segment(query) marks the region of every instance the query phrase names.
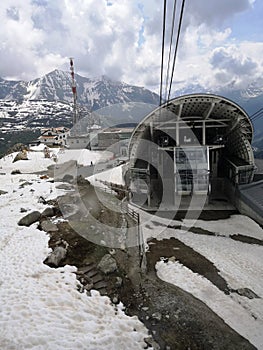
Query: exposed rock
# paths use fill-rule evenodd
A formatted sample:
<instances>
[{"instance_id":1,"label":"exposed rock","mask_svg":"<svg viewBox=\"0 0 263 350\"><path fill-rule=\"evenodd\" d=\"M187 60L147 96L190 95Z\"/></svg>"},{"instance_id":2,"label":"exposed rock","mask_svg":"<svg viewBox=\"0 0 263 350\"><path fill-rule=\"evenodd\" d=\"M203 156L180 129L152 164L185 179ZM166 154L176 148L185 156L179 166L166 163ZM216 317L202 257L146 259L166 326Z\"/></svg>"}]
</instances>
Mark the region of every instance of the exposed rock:
<instances>
[{"instance_id":1,"label":"exposed rock","mask_svg":"<svg viewBox=\"0 0 263 350\"><path fill-rule=\"evenodd\" d=\"M119 300L117 296L114 296L112 299L112 303L117 305L119 302Z\"/></svg>"},{"instance_id":2,"label":"exposed rock","mask_svg":"<svg viewBox=\"0 0 263 350\"><path fill-rule=\"evenodd\" d=\"M144 340L148 347L149 346L151 348L153 348L155 350L159 350L161 349L159 345L154 341L152 337L147 337L149 338L144 338Z\"/></svg>"},{"instance_id":3,"label":"exposed rock","mask_svg":"<svg viewBox=\"0 0 263 350\"><path fill-rule=\"evenodd\" d=\"M123 281L121 277L117 276L116 279L116 283L115 284L117 288L121 287L123 283Z\"/></svg>"},{"instance_id":4,"label":"exposed rock","mask_svg":"<svg viewBox=\"0 0 263 350\"><path fill-rule=\"evenodd\" d=\"M11 175L14 175L21 174L21 171L18 169L13 170L11 171Z\"/></svg>"},{"instance_id":5,"label":"exposed rock","mask_svg":"<svg viewBox=\"0 0 263 350\"><path fill-rule=\"evenodd\" d=\"M84 285L84 289L88 291L90 291L93 287L94 286L93 283L86 283L88 284Z\"/></svg>"},{"instance_id":6,"label":"exposed rock","mask_svg":"<svg viewBox=\"0 0 263 350\"><path fill-rule=\"evenodd\" d=\"M23 187L31 185L34 183L26 181L20 185L19 188L25 188Z\"/></svg>"},{"instance_id":7,"label":"exposed rock","mask_svg":"<svg viewBox=\"0 0 263 350\"><path fill-rule=\"evenodd\" d=\"M79 185L90 185L90 182L87 180L81 175L79 175L78 177L77 175L76 183Z\"/></svg>"},{"instance_id":8,"label":"exposed rock","mask_svg":"<svg viewBox=\"0 0 263 350\"><path fill-rule=\"evenodd\" d=\"M61 185L57 185L56 188L59 189L68 190L72 190L72 186L69 184L59 184Z\"/></svg>"},{"instance_id":9,"label":"exposed rock","mask_svg":"<svg viewBox=\"0 0 263 350\"><path fill-rule=\"evenodd\" d=\"M13 163L20 160L28 160L27 155L27 153L23 151L21 152L19 152L16 156L13 161Z\"/></svg>"},{"instance_id":10,"label":"exposed rock","mask_svg":"<svg viewBox=\"0 0 263 350\"><path fill-rule=\"evenodd\" d=\"M1 190L0 191L0 195L7 194L8 192Z\"/></svg>"},{"instance_id":11,"label":"exposed rock","mask_svg":"<svg viewBox=\"0 0 263 350\"><path fill-rule=\"evenodd\" d=\"M240 288L236 290L236 293L242 296L246 297L250 299L259 298L259 296L250 289L248 288Z\"/></svg>"},{"instance_id":12,"label":"exposed rock","mask_svg":"<svg viewBox=\"0 0 263 350\"><path fill-rule=\"evenodd\" d=\"M24 150L29 150L28 146L25 145L21 143L18 143L14 145L10 148L8 150L5 155L6 155L16 152L22 152Z\"/></svg>"},{"instance_id":13,"label":"exposed rock","mask_svg":"<svg viewBox=\"0 0 263 350\"><path fill-rule=\"evenodd\" d=\"M55 247L54 251L48 256L44 262L46 264L53 267L53 266L58 267L61 262L65 259L67 252L66 248L65 248L61 246L56 246L58 247Z\"/></svg>"},{"instance_id":14,"label":"exposed rock","mask_svg":"<svg viewBox=\"0 0 263 350\"><path fill-rule=\"evenodd\" d=\"M73 176L69 174L65 174L62 179L63 182L66 182L71 183L73 181L74 177Z\"/></svg>"},{"instance_id":15,"label":"exposed rock","mask_svg":"<svg viewBox=\"0 0 263 350\"><path fill-rule=\"evenodd\" d=\"M115 272L117 270L117 266L116 261L110 254L105 254L107 255L104 255L100 262L99 261L98 268L105 274L107 274Z\"/></svg>"},{"instance_id":16,"label":"exposed rock","mask_svg":"<svg viewBox=\"0 0 263 350\"><path fill-rule=\"evenodd\" d=\"M48 220L43 220L45 221L42 221L40 225L41 229L47 232L53 232L58 231L58 227L55 224Z\"/></svg>"},{"instance_id":17,"label":"exposed rock","mask_svg":"<svg viewBox=\"0 0 263 350\"><path fill-rule=\"evenodd\" d=\"M29 226L34 223L38 221L40 221L39 220L41 216L40 212L36 211L34 211L30 213L26 215L26 216L19 220L18 225L21 226Z\"/></svg>"},{"instance_id":18,"label":"exposed rock","mask_svg":"<svg viewBox=\"0 0 263 350\"><path fill-rule=\"evenodd\" d=\"M55 212L55 208L51 207L46 208L42 213L42 216L47 217L51 217L55 215L56 214Z\"/></svg>"},{"instance_id":19,"label":"exposed rock","mask_svg":"<svg viewBox=\"0 0 263 350\"><path fill-rule=\"evenodd\" d=\"M153 318L159 321L162 319L162 316L160 312L157 312L152 314L152 318Z\"/></svg>"},{"instance_id":20,"label":"exposed rock","mask_svg":"<svg viewBox=\"0 0 263 350\"><path fill-rule=\"evenodd\" d=\"M38 203L47 204L47 203L44 197L40 196L38 200Z\"/></svg>"},{"instance_id":21,"label":"exposed rock","mask_svg":"<svg viewBox=\"0 0 263 350\"><path fill-rule=\"evenodd\" d=\"M23 208L20 208L20 212L23 213L23 212L27 212L27 209Z\"/></svg>"}]
</instances>

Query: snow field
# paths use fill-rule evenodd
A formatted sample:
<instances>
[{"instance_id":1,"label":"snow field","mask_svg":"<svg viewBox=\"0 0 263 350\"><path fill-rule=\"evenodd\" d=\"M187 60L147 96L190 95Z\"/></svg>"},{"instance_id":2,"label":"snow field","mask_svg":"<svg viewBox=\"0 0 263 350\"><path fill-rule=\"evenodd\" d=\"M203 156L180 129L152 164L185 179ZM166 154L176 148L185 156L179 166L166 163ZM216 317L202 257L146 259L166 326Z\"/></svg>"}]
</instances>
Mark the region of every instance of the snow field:
<instances>
[{"instance_id":1,"label":"snow field","mask_svg":"<svg viewBox=\"0 0 263 350\"><path fill-rule=\"evenodd\" d=\"M13 155L8 158L0 160L1 170L8 174L1 176L0 189L9 192L0 196L0 343L0 349L7 350L26 350L30 349L39 350L107 349L112 350L135 349L144 349L144 338L148 336L148 331L137 317L130 317L125 315L121 303L116 307L112 305L108 297L102 297L98 292L93 291L90 297L77 291L76 268L71 266L55 269L49 267L43 263L49 252L48 244L49 236L43 231L39 231L36 224L26 227L17 226L17 222L27 213L21 213L20 208L25 208L30 212L34 210L42 211L47 207L37 201L41 195L47 200L58 196L55 185L30 174L10 175L11 170L18 168L18 164L23 171L38 171L43 163L42 154L30 152L29 157L32 161L20 161L12 164ZM19 188L26 180L32 184Z\"/></svg>"},{"instance_id":2,"label":"snow field","mask_svg":"<svg viewBox=\"0 0 263 350\"><path fill-rule=\"evenodd\" d=\"M74 274L74 267L65 267L61 269L51 269L42 263L48 252L48 239L45 233L38 231L34 225L29 228L22 228L14 224L14 217L17 217L16 223L24 214L19 212L20 206L29 209L43 210L45 206L36 202L39 195L57 197L56 189L34 175L1 176L0 190L8 190L8 194L2 195L0 205L0 265L1 269L0 282L0 343L5 345L7 349L121 349L143 349L143 338L147 336L147 331L138 319L125 316L120 305L117 311L106 297L101 297L95 290L90 298L76 291L76 280ZM194 221L189 220L177 221L156 217L140 211L145 242L150 238L162 239L175 237L214 263L231 289L249 288L261 298L249 299L234 293L227 296L207 279L193 272L178 262L159 262L156 267L160 278L174 284L192 294L205 303L230 326L259 349L263 349L263 270L263 261L262 246L235 241L228 237L234 233L263 240L263 229L251 219L243 215L233 215L229 219L209 221L198 220ZM16 169L20 162L25 169L31 167L36 171L44 165L42 156L36 156L32 151L32 162L22 161L13 164L0 160L1 171ZM120 167L93 176L110 182L122 183ZM201 235L183 230L165 228L169 224L174 225L193 226L214 232L215 236ZM33 185L19 189L19 181L21 177L29 181L33 180ZM64 161L68 160L69 153L64 153ZM84 155L88 166L91 160ZM35 192L29 192L33 188Z\"/></svg>"},{"instance_id":3,"label":"snow field","mask_svg":"<svg viewBox=\"0 0 263 350\"><path fill-rule=\"evenodd\" d=\"M55 164L53 157L52 159L53 154L57 159L56 163L61 164L71 160L75 160L78 165L87 166L91 165L91 160L95 164L100 161L101 162L108 160L113 156L111 152L106 152L91 151L86 149L80 150L66 150L68 149L62 151L58 148L54 148L50 149L51 158L44 158L43 145L41 144L32 148L37 151L31 151L27 152L28 161L21 160L13 163L13 161L18 152L13 153L4 157L0 159L0 171L4 169L6 173L11 173L12 170L17 169L24 173L37 172L46 170L49 165Z\"/></svg>"},{"instance_id":4,"label":"snow field","mask_svg":"<svg viewBox=\"0 0 263 350\"><path fill-rule=\"evenodd\" d=\"M248 310L235 299L226 295L208 280L200 275L194 273L189 269L178 262L169 261L165 263L161 261L156 264L157 274L162 280L173 284L190 293L203 302L220 317L232 328L248 340L259 349L262 349L263 339L262 333L263 325L262 317L260 320L256 320L251 316L251 312L248 307ZM242 298L246 299L248 298L242 297Z\"/></svg>"},{"instance_id":5,"label":"snow field","mask_svg":"<svg viewBox=\"0 0 263 350\"><path fill-rule=\"evenodd\" d=\"M192 220L183 220L183 224L188 227L192 227L192 223L195 227L199 227L206 230L213 232L217 235L228 237L231 235L238 234L263 240L263 231L259 224L258 224L252 219L244 215L233 215L227 219L221 219L220 221L216 220L209 221L199 220L192 222Z\"/></svg>"},{"instance_id":6,"label":"snow field","mask_svg":"<svg viewBox=\"0 0 263 350\"><path fill-rule=\"evenodd\" d=\"M108 187L101 183L101 182L95 180L97 180L111 182L115 184L123 185L125 184L123 179L122 176L122 170L123 166L121 165L115 168L104 171L100 173L98 173L89 177L88 178L89 182L95 186L102 188Z\"/></svg>"},{"instance_id":7,"label":"snow field","mask_svg":"<svg viewBox=\"0 0 263 350\"><path fill-rule=\"evenodd\" d=\"M259 349L263 349L263 268L263 249L262 245L244 243L232 240L229 235L238 234L263 240L263 229L249 217L242 215L234 215L227 219L210 221L198 220L188 220L178 221L155 217L148 213L140 211L143 228L143 234L145 242L153 237L159 240L165 239L176 238L202 255L216 266L220 274L226 281L229 287L234 289L249 288L260 297L252 299L233 293L226 295L205 278L191 271L177 261L166 264L162 262L157 263L158 276L162 279L179 287L195 296L205 303L229 325ZM215 233L215 236L195 234L187 230L173 229L165 227L165 225L182 225L190 228L192 225Z\"/></svg>"}]
</instances>

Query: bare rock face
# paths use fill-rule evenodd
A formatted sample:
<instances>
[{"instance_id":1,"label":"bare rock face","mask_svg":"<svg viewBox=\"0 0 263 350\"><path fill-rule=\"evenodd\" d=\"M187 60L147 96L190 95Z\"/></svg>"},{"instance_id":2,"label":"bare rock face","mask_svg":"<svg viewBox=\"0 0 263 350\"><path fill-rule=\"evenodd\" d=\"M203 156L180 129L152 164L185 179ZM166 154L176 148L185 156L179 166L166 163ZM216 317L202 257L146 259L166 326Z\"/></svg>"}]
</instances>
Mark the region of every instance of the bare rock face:
<instances>
[{"instance_id":1,"label":"bare rock face","mask_svg":"<svg viewBox=\"0 0 263 350\"><path fill-rule=\"evenodd\" d=\"M71 183L74 179L74 177L73 176L69 174L65 174L62 180L64 182L66 182Z\"/></svg>"},{"instance_id":2,"label":"bare rock face","mask_svg":"<svg viewBox=\"0 0 263 350\"><path fill-rule=\"evenodd\" d=\"M259 298L259 296L250 289L248 288L240 288L236 290L236 293L242 296L246 297L250 299Z\"/></svg>"},{"instance_id":3,"label":"bare rock face","mask_svg":"<svg viewBox=\"0 0 263 350\"><path fill-rule=\"evenodd\" d=\"M81 175L78 175L76 179L76 183L79 185L90 185L90 182Z\"/></svg>"},{"instance_id":4,"label":"bare rock face","mask_svg":"<svg viewBox=\"0 0 263 350\"><path fill-rule=\"evenodd\" d=\"M39 220L41 216L40 212L36 211L34 211L30 213L26 215L26 216L19 220L18 225L21 226L29 226L34 223L38 221L40 221Z\"/></svg>"},{"instance_id":5,"label":"bare rock face","mask_svg":"<svg viewBox=\"0 0 263 350\"><path fill-rule=\"evenodd\" d=\"M28 160L27 155L27 153L22 151L23 152L19 152L16 156L13 161L13 163L20 160Z\"/></svg>"},{"instance_id":6,"label":"bare rock face","mask_svg":"<svg viewBox=\"0 0 263 350\"><path fill-rule=\"evenodd\" d=\"M41 229L47 232L53 232L58 231L58 227L53 223L49 220L46 220L42 221L40 225Z\"/></svg>"},{"instance_id":7,"label":"bare rock face","mask_svg":"<svg viewBox=\"0 0 263 350\"><path fill-rule=\"evenodd\" d=\"M43 262L49 266L54 267L58 267L60 264L65 258L67 253L67 249L61 246L57 246L53 251L46 259L46 260Z\"/></svg>"},{"instance_id":8,"label":"bare rock face","mask_svg":"<svg viewBox=\"0 0 263 350\"><path fill-rule=\"evenodd\" d=\"M0 195L6 194L9 193L3 190L0 190Z\"/></svg>"},{"instance_id":9,"label":"bare rock face","mask_svg":"<svg viewBox=\"0 0 263 350\"><path fill-rule=\"evenodd\" d=\"M56 214L55 212L55 208L51 207L48 207L42 212L42 216L47 217L51 217L55 215Z\"/></svg>"},{"instance_id":10,"label":"bare rock face","mask_svg":"<svg viewBox=\"0 0 263 350\"><path fill-rule=\"evenodd\" d=\"M14 175L21 174L21 171L18 169L13 170L11 171L11 175Z\"/></svg>"},{"instance_id":11,"label":"bare rock face","mask_svg":"<svg viewBox=\"0 0 263 350\"><path fill-rule=\"evenodd\" d=\"M105 274L109 274L114 272L117 270L117 266L116 261L110 254L105 254L107 255L104 255L100 262L99 261L98 268Z\"/></svg>"},{"instance_id":12,"label":"bare rock face","mask_svg":"<svg viewBox=\"0 0 263 350\"><path fill-rule=\"evenodd\" d=\"M29 150L28 146L25 145L21 143L18 143L14 145L10 148L8 150L5 155L6 155L16 152L22 152L23 150L27 150L27 151Z\"/></svg>"}]
</instances>

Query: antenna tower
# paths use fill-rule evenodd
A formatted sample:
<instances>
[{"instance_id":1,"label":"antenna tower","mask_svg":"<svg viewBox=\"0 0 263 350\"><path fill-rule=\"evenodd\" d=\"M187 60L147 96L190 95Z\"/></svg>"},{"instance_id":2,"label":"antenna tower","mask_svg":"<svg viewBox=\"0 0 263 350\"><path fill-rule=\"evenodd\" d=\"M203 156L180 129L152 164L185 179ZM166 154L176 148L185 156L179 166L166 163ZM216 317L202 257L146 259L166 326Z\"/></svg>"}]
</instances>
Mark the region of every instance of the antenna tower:
<instances>
[{"instance_id":1,"label":"antenna tower","mask_svg":"<svg viewBox=\"0 0 263 350\"><path fill-rule=\"evenodd\" d=\"M75 78L74 69L73 58L70 58L70 71L72 80L72 84L73 102L73 126L78 122L78 118L77 103L77 93L76 82Z\"/></svg>"}]
</instances>

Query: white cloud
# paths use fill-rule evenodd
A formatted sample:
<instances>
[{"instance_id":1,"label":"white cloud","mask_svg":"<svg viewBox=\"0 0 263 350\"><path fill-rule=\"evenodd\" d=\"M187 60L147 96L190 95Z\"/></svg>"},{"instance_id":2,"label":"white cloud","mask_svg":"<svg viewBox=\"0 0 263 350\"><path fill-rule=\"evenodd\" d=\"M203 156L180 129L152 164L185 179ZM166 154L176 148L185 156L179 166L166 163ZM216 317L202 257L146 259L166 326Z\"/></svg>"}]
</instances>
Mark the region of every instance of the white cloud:
<instances>
[{"instance_id":1,"label":"white cloud","mask_svg":"<svg viewBox=\"0 0 263 350\"><path fill-rule=\"evenodd\" d=\"M193 25L198 26L205 24L210 27L222 28L226 20L232 17L241 12L245 11L251 7L255 0L240 0L236 1L222 0L219 1L215 0L206 1L208 0L200 0L196 1L186 1L186 18L188 23Z\"/></svg>"},{"instance_id":2,"label":"white cloud","mask_svg":"<svg viewBox=\"0 0 263 350\"><path fill-rule=\"evenodd\" d=\"M0 76L33 79L56 68L68 70L68 57L75 57L75 71L87 76L96 76L105 74L114 79L159 90L160 76L163 4L156 0L139 0L135 1L125 0L74 0L49 1L45 0L6 0L0 4L1 31L0 36ZM211 87L223 82L227 84L231 74L236 75L240 84L247 79L248 72L250 79L257 78L262 72L262 43L243 43L233 39L229 21L240 13L253 7L254 0L231 1L227 0L200 0L198 1L186 1L182 33L177 60L174 81L180 81L180 87L192 82ZM168 0L166 49L165 64L168 56L169 30L171 26L172 0ZM242 55L236 54L242 51Z\"/></svg>"}]
</instances>

